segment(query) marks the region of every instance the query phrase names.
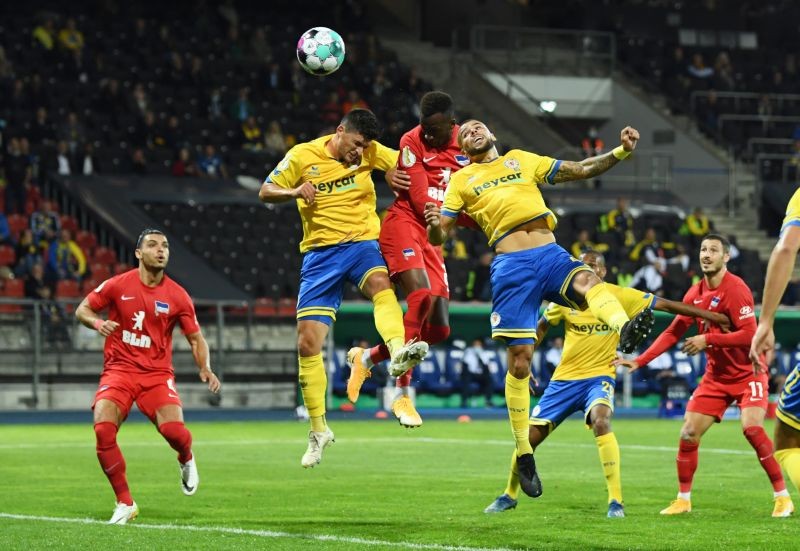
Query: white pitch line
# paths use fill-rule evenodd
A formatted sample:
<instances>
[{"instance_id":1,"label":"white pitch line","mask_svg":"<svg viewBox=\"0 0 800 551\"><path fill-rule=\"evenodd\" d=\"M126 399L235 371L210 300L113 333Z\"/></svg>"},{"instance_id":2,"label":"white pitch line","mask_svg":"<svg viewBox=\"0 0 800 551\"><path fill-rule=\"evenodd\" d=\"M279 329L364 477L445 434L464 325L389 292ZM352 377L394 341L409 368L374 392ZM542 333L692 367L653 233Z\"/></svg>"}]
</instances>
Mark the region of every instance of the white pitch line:
<instances>
[{"instance_id":1,"label":"white pitch line","mask_svg":"<svg viewBox=\"0 0 800 551\"><path fill-rule=\"evenodd\" d=\"M437 444L472 445L487 445L509 447L513 446L513 441L509 440L485 439L456 439L421 437L397 438L379 437L375 438L353 438L337 440L337 447L349 444L367 445L372 444L380 445L400 443L404 444L413 443ZM294 445L306 444L307 440L303 439L286 438L282 439L234 440L196 440L199 448L205 446L239 446ZM0 449L46 449L69 448L93 448L94 444L91 440L86 442L36 443L0 444ZM632 445L620 445L621 450L662 452L677 453L677 446L662 446ZM704 453L727 455L751 455L753 451L721 448L709 448L700 446L700 451ZM590 443L569 443L549 440L542 445L545 449L549 447L572 448L596 448L596 444ZM163 442L159 440L143 442L127 442L123 439L118 441L122 448L135 447L147 447L164 446Z\"/></svg>"},{"instance_id":2,"label":"white pitch line","mask_svg":"<svg viewBox=\"0 0 800 551\"><path fill-rule=\"evenodd\" d=\"M125 526L138 529L187 531L192 532L204 532L251 536L263 538L286 539L294 539L355 544L369 546L380 546L413 549L445 551L513 551L507 548L494 548L445 545L441 544L385 541L355 537L320 534L302 534L269 530L256 530L216 526L199 526L189 525L133 523ZM43 522L94 525L108 525L105 521L95 519L55 517L26 515L0 512L0 519L36 521Z\"/></svg>"}]
</instances>

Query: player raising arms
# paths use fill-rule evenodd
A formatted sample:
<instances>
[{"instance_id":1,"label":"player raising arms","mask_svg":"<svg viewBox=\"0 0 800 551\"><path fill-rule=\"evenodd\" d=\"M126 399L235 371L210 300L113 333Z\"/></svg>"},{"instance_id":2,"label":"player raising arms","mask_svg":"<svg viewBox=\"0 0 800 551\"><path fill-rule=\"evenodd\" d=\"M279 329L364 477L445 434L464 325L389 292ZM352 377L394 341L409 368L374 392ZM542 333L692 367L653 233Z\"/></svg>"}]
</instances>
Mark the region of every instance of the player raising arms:
<instances>
[{"instance_id":1,"label":"player raising arms","mask_svg":"<svg viewBox=\"0 0 800 551\"><path fill-rule=\"evenodd\" d=\"M624 365L633 370L645 365L677 343L693 323L698 322L698 335L686 339L683 351L691 355L705 351L707 359L706 372L688 402L676 460L679 484L679 496L660 514L669 515L691 512L691 488L694 474L698 465L698 450L701 438L714 422L720 422L725 411L733 401L741 408L741 422L744 435L754 450L773 487L775 501L772 517L790 516L794 508L786 489L779 465L773 455L773 445L763 428L768 401L768 376L765 370L754 370L748 356L748 349L756 329L753 294L743 280L727 270L730 246L726 238L717 234L708 234L701 240L699 257L703 279L691 287L684 296L683 302L725 314L732 320L732 332L724 333L718 328L688 316L678 316L646 351L634 360L616 360L616 365Z\"/></svg>"},{"instance_id":2,"label":"player raising arms","mask_svg":"<svg viewBox=\"0 0 800 551\"><path fill-rule=\"evenodd\" d=\"M500 157L495 144L495 137L481 121L470 120L463 123L458 132L458 143L472 163L451 177L441 209L434 203L427 203L425 211L429 241L440 245L454 224L459 213L463 211L481 227L497 254L491 265L492 311L490 319L493 338L504 339L508 346L508 370L505 383L505 396L516 447L521 489L532 498L541 495L541 485L536 473L533 451L528 438L529 391L530 369L540 304L545 299L580 310L588 307L594 316L620 335L620 344L623 351L632 351L649 332L654 321L653 313L647 308L631 320L618 300L588 266L573 258L555 242L556 217L544 203L538 184L586 179L605 172L632 152L639 138L639 133L629 126L621 131L621 144L611 152L577 162L557 160L520 150L512 150Z\"/></svg>"},{"instance_id":3,"label":"player raising arms","mask_svg":"<svg viewBox=\"0 0 800 551\"><path fill-rule=\"evenodd\" d=\"M293 147L266 179L259 193L260 201L273 203L296 199L303 226L301 279L297 307L299 371L299 382L303 399L309 413L311 425L308 447L300 462L304 468L313 467L320 463L323 451L335 438L327 424L325 405L327 380L321 350L342 299L344 284L349 281L357 285L363 294L373 302L375 325L391 354L390 368L394 371L404 372L416 365L427 354L428 346L423 340L404 345L403 312L395 296L377 240L381 226L376 211L376 195L371 173L373 169L394 172L398 152L375 141L379 134L377 118L370 110L354 109L345 115L335 133Z\"/></svg>"},{"instance_id":4,"label":"player raising arms","mask_svg":"<svg viewBox=\"0 0 800 551\"><path fill-rule=\"evenodd\" d=\"M552 302L538 323L537 342L541 343L549 328L563 322L565 326L565 338L563 355L541 399L532 412L530 420L529 441L534 450L567 418L578 410L584 412L586 425L593 430L608 490L608 518L624 517L620 471L620 454L618 442L611 428L616 377L614 364L619 336L587 311L578 311ZM629 315L635 315L647 308L678 314L700 316L714 323L729 327L729 321L724 315L700 309L688 304L668 300L630 288L622 288L609 283L608 288L620 301ZM516 508L519 484L515 452L512 458L511 470L506 491L483 511L490 514ZM579 257L603 281L607 271L604 257L597 251L587 251Z\"/></svg>"},{"instance_id":5,"label":"player raising arms","mask_svg":"<svg viewBox=\"0 0 800 551\"><path fill-rule=\"evenodd\" d=\"M174 380L172 361L172 336L175 325L179 324L191 347L200 378L212 392L219 392L220 383L210 366L208 345L200 330L192 301L184 289L164 274L169 258L169 243L160 230L145 229L137 240L135 255L139 262L138 268L110 278L101 284L80 303L74 314L82 324L97 331L105 338L103 370L93 404L97 457L115 493L117 505L108 524L124 524L138 516L138 507L131 495L126 478L126 464L116 439L117 433L135 401L142 413L152 421L172 448L178 452L183 494L194 495L200 482L192 448L192 435L184 424L182 405ZM108 307L108 320L103 319L97 314Z\"/></svg>"},{"instance_id":6,"label":"player raising arms","mask_svg":"<svg viewBox=\"0 0 800 551\"><path fill-rule=\"evenodd\" d=\"M457 144L458 127L455 122L452 98L443 91L431 91L422 96L420 103L420 124L403 135L400 141L399 167L407 172L411 179L408 191L401 191L382 222L379 243L388 267L391 279L399 284L406 296L408 308L404 318L405 340L420 339L431 345L444 341L449 335L448 307L449 293L441 247L431 245L427 239L424 211L425 204L432 200L440 204L451 175L470 162ZM358 398L361 386L374 365L389 358L388 348L382 344L369 349L354 347L348 352L347 361L351 371L347 387L348 398L355 403ZM398 395L392 404L392 411L402 426L417 427L423 423L409 395L412 369L397 378Z\"/></svg>"},{"instance_id":7,"label":"player raising arms","mask_svg":"<svg viewBox=\"0 0 800 551\"><path fill-rule=\"evenodd\" d=\"M774 348L775 340L773 329L775 317L779 304L795 266L797 254L800 249L800 190L796 190L789 202L779 238L771 254L767 268L759 323L752 342L749 356L756 370L766 369L763 360L763 354ZM800 383L800 364L797 364L787 378L781 393L776 414L777 418L774 435L775 445L775 457L786 472L794 485L800 491Z\"/></svg>"}]
</instances>

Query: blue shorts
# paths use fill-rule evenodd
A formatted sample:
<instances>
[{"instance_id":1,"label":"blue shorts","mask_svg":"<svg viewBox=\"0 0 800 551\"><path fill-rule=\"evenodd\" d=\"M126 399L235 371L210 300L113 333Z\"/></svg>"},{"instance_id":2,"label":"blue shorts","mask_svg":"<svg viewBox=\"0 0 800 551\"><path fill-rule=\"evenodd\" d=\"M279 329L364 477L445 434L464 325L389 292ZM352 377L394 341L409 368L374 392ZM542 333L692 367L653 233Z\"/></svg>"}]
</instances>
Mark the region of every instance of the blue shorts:
<instances>
[{"instance_id":1,"label":"blue shorts","mask_svg":"<svg viewBox=\"0 0 800 551\"><path fill-rule=\"evenodd\" d=\"M600 376L585 379L571 380L551 380L538 404L533 408L530 418L530 425L547 425L555 428L564 420L575 412L584 411L586 425L591 426L589 415L591 408L598 404L608 405L613 411L615 382L614 378L607 376Z\"/></svg>"},{"instance_id":2,"label":"blue shorts","mask_svg":"<svg viewBox=\"0 0 800 551\"><path fill-rule=\"evenodd\" d=\"M490 272L492 291L492 309L491 318L492 338L504 338L508 344L532 344L535 340L541 302L545 299L571 308L580 309L571 283L576 272L591 269L570 255L565 249L554 243L532 249L509 253L498 254L492 262Z\"/></svg>"},{"instance_id":3,"label":"blue shorts","mask_svg":"<svg viewBox=\"0 0 800 551\"><path fill-rule=\"evenodd\" d=\"M796 430L800 431L800 364L797 364L785 381L778 403L776 414L779 419Z\"/></svg>"},{"instance_id":4,"label":"blue shorts","mask_svg":"<svg viewBox=\"0 0 800 551\"><path fill-rule=\"evenodd\" d=\"M369 275L379 271L389 274L381 254L377 240L369 240L337 245L311 250L304 254L301 268L299 293L297 305L297 319L319 321L330 325L335 319L336 313L341 304L345 282L349 281L357 285L361 290Z\"/></svg>"}]
</instances>

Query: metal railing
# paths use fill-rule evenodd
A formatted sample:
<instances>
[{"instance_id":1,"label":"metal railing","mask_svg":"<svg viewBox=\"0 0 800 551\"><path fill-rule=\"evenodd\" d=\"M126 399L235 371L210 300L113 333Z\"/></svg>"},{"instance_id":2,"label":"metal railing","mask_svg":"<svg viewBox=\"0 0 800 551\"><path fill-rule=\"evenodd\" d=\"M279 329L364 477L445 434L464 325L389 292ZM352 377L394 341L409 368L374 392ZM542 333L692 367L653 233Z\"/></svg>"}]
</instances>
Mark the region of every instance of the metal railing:
<instances>
[{"instance_id":1,"label":"metal railing","mask_svg":"<svg viewBox=\"0 0 800 551\"><path fill-rule=\"evenodd\" d=\"M800 101L800 94L768 94L752 92L733 92L717 91L697 90L690 93L690 106L693 112L699 97L707 98L713 95L720 99L734 99L734 106L737 111L741 108L741 100L754 99L758 99L765 97L776 103L780 103L784 101Z\"/></svg>"}]
</instances>

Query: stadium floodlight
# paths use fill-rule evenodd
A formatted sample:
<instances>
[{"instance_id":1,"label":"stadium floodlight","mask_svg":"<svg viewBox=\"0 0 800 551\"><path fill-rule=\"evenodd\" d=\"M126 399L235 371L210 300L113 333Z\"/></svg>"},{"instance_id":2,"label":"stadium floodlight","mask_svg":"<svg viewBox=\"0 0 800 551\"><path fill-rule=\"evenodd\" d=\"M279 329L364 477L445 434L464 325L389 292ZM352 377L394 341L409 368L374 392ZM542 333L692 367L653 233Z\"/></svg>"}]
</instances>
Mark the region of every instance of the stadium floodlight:
<instances>
[{"instance_id":1,"label":"stadium floodlight","mask_svg":"<svg viewBox=\"0 0 800 551\"><path fill-rule=\"evenodd\" d=\"M544 101L540 101L539 106L542 111L549 113L553 113L557 107L557 102L552 100L546 100Z\"/></svg>"}]
</instances>

